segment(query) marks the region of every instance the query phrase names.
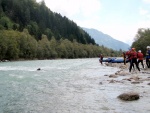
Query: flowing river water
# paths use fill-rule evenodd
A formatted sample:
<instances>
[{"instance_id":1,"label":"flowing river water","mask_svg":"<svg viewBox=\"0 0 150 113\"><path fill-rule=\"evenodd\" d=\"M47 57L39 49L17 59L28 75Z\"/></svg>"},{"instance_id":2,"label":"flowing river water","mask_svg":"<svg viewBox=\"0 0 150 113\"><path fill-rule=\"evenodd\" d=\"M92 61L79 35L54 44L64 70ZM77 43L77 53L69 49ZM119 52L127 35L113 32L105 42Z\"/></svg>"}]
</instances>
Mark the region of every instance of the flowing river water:
<instances>
[{"instance_id":1,"label":"flowing river water","mask_svg":"<svg viewBox=\"0 0 150 113\"><path fill-rule=\"evenodd\" d=\"M139 107L138 102L123 102L116 97L128 86L120 85L104 84L100 85L101 82L106 81L105 75L114 73L120 69L113 67L108 67L100 64L97 58L92 59L75 59L53 60L41 60L27 61L5 62L1 62L0 65L0 113L141 113L143 107L145 107L143 112L144 113L148 112L150 105L144 106L142 102ZM41 70L37 70L39 67ZM130 87L131 89L135 87Z\"/></svg>"}]
</instances>

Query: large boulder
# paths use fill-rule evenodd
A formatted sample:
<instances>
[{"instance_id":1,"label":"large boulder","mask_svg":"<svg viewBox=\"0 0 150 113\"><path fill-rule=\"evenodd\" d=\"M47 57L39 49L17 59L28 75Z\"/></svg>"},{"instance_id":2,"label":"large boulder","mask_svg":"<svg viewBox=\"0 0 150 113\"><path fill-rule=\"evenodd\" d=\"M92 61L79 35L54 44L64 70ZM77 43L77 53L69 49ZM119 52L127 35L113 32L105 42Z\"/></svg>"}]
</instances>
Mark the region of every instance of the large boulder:
<instances>
[{"instance_id":1,"label":"large boulder","mask_svg":"<svg viewBox=\"0 0 150 113\"><path fill-rule=\"evenodd\" d=\"M118 98L122 100L129 101L138 100L140 97L138 93L130 92L128 93L124 93L119 95Z\"/></svg>"}]
</instances>

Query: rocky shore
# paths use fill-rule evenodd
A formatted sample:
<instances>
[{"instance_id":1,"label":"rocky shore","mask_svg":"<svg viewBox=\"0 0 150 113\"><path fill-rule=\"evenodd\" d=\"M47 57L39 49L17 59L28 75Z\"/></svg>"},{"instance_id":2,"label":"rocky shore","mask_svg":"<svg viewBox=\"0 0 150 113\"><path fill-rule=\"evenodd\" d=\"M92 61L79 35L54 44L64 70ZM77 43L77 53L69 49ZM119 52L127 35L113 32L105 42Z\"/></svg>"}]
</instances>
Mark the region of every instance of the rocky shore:
<instances>
[{"instance_id":1,"label":"rocky shore","mask_svg":"<svg viewBox=\"0 0 150 113\"><path fill-rule=\"evenodd\" d=\"M133 68L131 72L129 72L129 64L128 62L125 66L123 63L105 63L106 66L116 67L120 69L120 70L113 74L107 75L103 75L108 78L106 79L107 80L99 83L101 84L107 83L112 84L119 83L121 85L126 85L127 87L133 85L133 88L135 84L138 88L139 89L134 90L134 89L127 92L125 91L121 93L123 94L118 95L118 99L119 98L123 100L129 101L141 99L139 98L144 96L143 95L147 97L147 98L150 97L149 93L150 90L147 90L147 87L150 87L150 69L145 66L144 70L141 65L140 67L141 71L139 72L136 68L136 66L134 70Z\"/></svg>"}]
</instances>

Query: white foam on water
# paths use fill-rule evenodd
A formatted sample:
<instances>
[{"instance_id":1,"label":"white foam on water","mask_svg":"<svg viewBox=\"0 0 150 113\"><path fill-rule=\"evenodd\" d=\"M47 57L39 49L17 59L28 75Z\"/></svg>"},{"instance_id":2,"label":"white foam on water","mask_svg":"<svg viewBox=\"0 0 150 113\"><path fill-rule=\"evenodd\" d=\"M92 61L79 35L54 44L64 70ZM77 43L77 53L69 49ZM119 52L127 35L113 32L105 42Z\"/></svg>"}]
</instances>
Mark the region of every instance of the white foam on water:
<instances>
[{"instance_id":1,"label":"white foam on water","mask_svg":"<svg viewBox=\"0 0 150 113\"><path fill-rule=\"evenodd\" d=\"M25 77L22 75L10 74L8 75L11 77L15 77L16 78L23 79Z\"/></svg>"},{"instance_id":2,"label":"white foam on water","mask_svg":"<svg viewBox=\"0 0 150 113\"><path fill-rule=\"evenodd\" d=\"M0 71L18 71L16 70L21 71L36 71L36 67L35 69L30 67L24 67L20 66L16 67L10 66L2 66L4 67L0 67Z\"/></svg>"}]
</instances>

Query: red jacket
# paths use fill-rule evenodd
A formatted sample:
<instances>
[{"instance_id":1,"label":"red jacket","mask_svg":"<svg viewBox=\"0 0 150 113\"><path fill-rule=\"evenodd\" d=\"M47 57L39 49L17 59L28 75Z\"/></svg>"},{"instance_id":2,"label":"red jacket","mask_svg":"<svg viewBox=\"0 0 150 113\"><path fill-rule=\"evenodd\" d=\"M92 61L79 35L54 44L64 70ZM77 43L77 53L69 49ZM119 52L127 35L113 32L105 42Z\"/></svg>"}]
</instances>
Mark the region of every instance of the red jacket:
<instances>
[{"instance_id":1,"label":"red jacket","mask_svg":"<svg viewBox=\"0 0 150 113\"><path fill-rule=\"evenodd\" d=\"M137 54L138 60L143 60L144 56L143 53L139 52Z\"/></svg>"},{"instance_id":2,"label":"red jacket","mask_svg":"<svg viewBox=\"0 0 150 113\"><path fill-rule=\"evenodd\" d=\"M127 59L131 60L131 53L130 55L131 51L127 51L126 53Z\"/></svg>"},{"instance_id":3,"label":"red jacket","mask_svg":"<svg viewBox=\"0 0 150 113\"><path fill-rule=\"evenodd\" d=\"M132 51L127 51L126 54L127 55L129 60L131 60L133 58L137 58L137 52L135 51L130 50Z\"/></svg>"},{"instance_id":4,"label":"red jacket","mask_svg":"<svg viewBox=\"0 0 150 113\"><path fill-rule=\"evenodd\" d=\"M132 51L130 52L131 58L132 59L133 58L137 58L137 52L136 51Z\"/></svg>"}]
</instances>

